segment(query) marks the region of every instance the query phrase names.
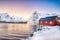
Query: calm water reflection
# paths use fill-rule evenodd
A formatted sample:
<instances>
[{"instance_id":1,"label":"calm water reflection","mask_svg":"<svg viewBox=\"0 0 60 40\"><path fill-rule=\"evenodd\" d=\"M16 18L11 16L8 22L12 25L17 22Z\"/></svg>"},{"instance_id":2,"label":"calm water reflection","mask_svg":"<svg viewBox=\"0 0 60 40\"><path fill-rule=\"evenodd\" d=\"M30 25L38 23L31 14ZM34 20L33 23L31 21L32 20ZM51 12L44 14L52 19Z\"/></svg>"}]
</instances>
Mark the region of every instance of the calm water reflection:
<instances>
[{"instance_id":1,"label":"calm water reflection","mask_svg":"<svg viewBox=\"0 0 60 40\"><path fill-rule=\"evenodd\" d=\"M0 23L0 34L30 34L32 32L31 28L32 27L28 25L30 24L17 24L5 23Z\"/></svg>"}]
</instances>

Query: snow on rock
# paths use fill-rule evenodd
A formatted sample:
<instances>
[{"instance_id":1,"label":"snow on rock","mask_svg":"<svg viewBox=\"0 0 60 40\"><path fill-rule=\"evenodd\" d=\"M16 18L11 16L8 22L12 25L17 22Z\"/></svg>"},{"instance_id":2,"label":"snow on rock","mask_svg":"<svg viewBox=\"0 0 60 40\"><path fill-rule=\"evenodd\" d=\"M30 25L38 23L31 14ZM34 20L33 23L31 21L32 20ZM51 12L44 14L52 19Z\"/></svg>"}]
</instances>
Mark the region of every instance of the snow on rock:
<instances>
[{"instance_id":1,"label":"snow on rock","mask_svg":"<svg viewBox=\"0 0 60 40\"><path fill-rule=\"evenodd\" d=\"M38 31L33 33L34 34L33 37L29 38L32 40L60 40L60 26L51 27L47 26L44 26L42 31Z\"/></svg>"}]
</instances>

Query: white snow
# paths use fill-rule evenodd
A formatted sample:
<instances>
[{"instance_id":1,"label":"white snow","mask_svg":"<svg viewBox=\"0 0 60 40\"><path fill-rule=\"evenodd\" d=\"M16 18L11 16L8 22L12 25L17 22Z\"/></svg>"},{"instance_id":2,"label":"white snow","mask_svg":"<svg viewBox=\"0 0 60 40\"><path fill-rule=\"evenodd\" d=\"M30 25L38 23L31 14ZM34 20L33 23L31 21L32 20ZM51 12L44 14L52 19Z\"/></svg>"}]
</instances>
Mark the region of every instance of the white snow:
<instances>
[{"instance_id":1,"label":"white snow","mask_svg":"<svg viewBox=\"0 0 60 40\"><path fill-rule=\"evenodd\" d=\"M44 26L42 31L38 31L33 33L34 34L33 37L29 38L32 40L60 40L60 26L53 26L55 27L51 26L53 27L48 26Z\"/></svg>"}]
</instances>

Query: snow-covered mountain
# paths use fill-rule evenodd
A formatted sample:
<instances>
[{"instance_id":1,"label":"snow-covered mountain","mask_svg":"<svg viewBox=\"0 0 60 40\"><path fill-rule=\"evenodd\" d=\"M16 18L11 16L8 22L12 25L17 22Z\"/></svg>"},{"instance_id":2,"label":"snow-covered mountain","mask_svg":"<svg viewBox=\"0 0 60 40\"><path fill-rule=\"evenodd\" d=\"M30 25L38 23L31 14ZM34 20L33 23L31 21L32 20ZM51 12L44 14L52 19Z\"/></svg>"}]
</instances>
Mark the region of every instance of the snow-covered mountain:
<instances>
[{"instance_id":1,"label":"snow-covered mountain","mask_svg":"<svg viewBox=\"0 0 60 40\"><path fill-rule=\"evenodd\" d=\"M25 22L28 21L24 18L22 17L18 18L20 17L16 17L14 16L10 17L9 14L5 13L0 13L0 21L12 22Z\"/></svg>"}]
</instances>

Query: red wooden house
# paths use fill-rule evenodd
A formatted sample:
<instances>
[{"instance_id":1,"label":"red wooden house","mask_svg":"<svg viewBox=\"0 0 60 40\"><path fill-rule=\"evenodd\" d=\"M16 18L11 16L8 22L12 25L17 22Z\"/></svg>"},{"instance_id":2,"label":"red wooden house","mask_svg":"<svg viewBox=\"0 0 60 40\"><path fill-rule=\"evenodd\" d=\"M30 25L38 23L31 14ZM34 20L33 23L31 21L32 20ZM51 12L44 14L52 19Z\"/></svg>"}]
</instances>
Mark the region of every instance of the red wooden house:
<instances>
[{"instance_id":1,"label":"red wooden house","mask_svg":"<svg viewBox=\"0 0 60 40\"><path fill-rule=\"evenodd\" d=\"M59 27L60 25L60 17L58 17L57 24Z\"/></svg>"},{"instance_id":2,"label":"red wooden house","mask_svg":"<svg viewBox=\"0 0 60 40\"><path fill-rule=\"evenodd\" d=\"M39 25L48 26L56 26L57 25L57 21L58 17L56 16L52 16L48 17L42 18L39 20Z\"/></svg>"}]
</instances>

